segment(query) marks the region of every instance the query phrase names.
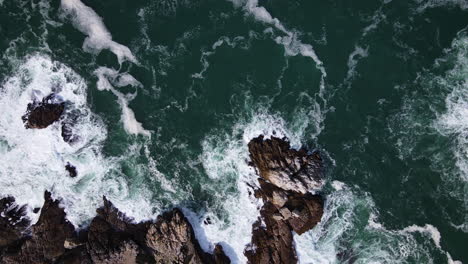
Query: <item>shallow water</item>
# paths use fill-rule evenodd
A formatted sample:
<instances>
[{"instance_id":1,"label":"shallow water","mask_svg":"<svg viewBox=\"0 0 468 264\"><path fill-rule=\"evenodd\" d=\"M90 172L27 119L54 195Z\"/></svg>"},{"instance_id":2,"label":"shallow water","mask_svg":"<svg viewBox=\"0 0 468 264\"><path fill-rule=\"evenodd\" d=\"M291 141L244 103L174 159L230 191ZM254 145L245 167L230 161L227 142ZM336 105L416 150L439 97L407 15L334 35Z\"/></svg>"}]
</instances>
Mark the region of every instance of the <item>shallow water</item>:
<instances>
[{"instance_id":1,"label":"shallow water","mask_svg":"<svg viewBox=\"0 0 468 264\"><path fill-rule=\"evenodd\" d=\"M462 0L359 1L320 1L237 0L227 1L204 0L100 1L85 0L37 1L17 0L0 3L0 195L14 195L19 203L28 203L30 218L38 219L32 210L43 203L43 190L51 190L55 197L61 197L69 218L76 226L83 226L92 218L103 194L136 221L155 217L163 210L176 206L182 207L192 223L204 250L212 250L214 244L220 242L235 263L246 263L242 251L250 240L252 222L256 220L261 203L249 194L248 185L256 184L255 172L247 165L249 140L261 134L288 137L295 148L306 146L320 151L327 162L326 185L322 191L327 197L325 215L318 227L300 236L294 235L300 263L439 263L468 262L468 216L468 4ZM72 146L61 139L59 122L43 130L25 130L21 120L28 102L40 98L54 91L69 106L66 114L75 118L74 134L79 138ZM78 177L69 179L63 167L68 161L77 167ZM203 224L208 216L213 224Z\"/></svg>"}]
</instances>

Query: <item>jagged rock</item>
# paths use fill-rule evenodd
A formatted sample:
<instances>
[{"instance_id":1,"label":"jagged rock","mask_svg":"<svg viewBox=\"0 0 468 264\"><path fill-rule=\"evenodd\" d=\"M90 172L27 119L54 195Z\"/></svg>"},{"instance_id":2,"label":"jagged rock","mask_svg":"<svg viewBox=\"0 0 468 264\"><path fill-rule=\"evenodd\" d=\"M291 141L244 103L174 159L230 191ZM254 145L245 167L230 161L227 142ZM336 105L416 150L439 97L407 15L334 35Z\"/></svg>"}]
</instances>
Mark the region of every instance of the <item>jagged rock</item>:
<instances>
[{"instance_id":1,"label":"jagged rock","mask_svg":"<svg viewBox=\"0 0 468 264\"><path fill-rule=\"evenodd\" d=\"M94 263L114 263L118 264L141 263L154 263L150 256L150 254L146 249L144 238L147 231L147 223L136 224L123 213L118 210L106 197L103 196L104 204L101 208L97 209L97 215L92 221L89 227L88 231L86 248L90 257Z\"/></svg>"},{"instance_id":2,"label":"jagged rock","mask_svg":"<svg viewBox=\"0 0 468 264\"><path fill-rule=\"evenodd\" d=\"M77 176L77 172L76 167L67 162L66 167L65 165L65 169L69 174L69 176L73 178Z\"/></svg>"},{"instance_id":3,"label":"jagged rock","mask_svg":"<svg viewBox=\"0 0 468 264\"><path fill-rule=\"evenodd\" d=\"M222 246L218 244L215 246L214 253L214 263L217 264L230 264L231 262L229 258L226 255Z\"/></svg>"},{"instance_id":4,"label":"jagged rock","mask_svg":"<svg viewBox=\"0 0 468 264\"><path fill-rule=\"evenodd\" d=\"M46 97L40 102L34 102L28 104L26 114L22 116L22 119L25 124L25 127L29 129L41 129L47 127L56 121L60 119L65 107L65 103L59 103L53 102L55 95L51 94Z\"/></svg>"},{"instance_id":5,"label":"jagged rock","mask_svg":"<svg viewBox=\"0 0 468 264\"><path fill-rule=\"evenodd\" d=\"M153 251L154 257L157 263L205 263L209 261L210 256L202 251L195 237L190 224L183 214L179 209L173 209L173 210L165 213L158 217L156 223L150 225L147 233L146 240L147 244Z\"/></svg>"},{"instance_id":6,"label":"jagged rock","mask_svg":"<svg viewBox=\"0 0 468 264\"><path fill-rule=\"evenodd\" d=\"M26 205L20 206L15 203L15 199L12 197L6 197L1 199L0 200L0 248L10 245L15 242L21 239L22 235L30 225L30 220L26 216Z\"/></svg>"},{"instance_id":7,"label":"jagged rock","mask_svg":"<svg viewBox=\"0 0 468 264\"><path fill-rule=\"evenodd\" d=\"M93 263L111 264L112 263L119 264L136 263L136 259L139 251L138 245L125 233L116 231L110 224L100 217L94 218L89 227L88 240L86 247Z\"/></svg>"},{"instance_id":8,"label":"jagged rock","mask_svg":"<svg viewBox=\"0 0 468 264\"><path fill-rule=\"evenodd\" d=\"M280 211L286 209L291 212L291 216L287 220L288 223L292 230L293 230L300 235L316 226L320 221L323 214L323 201L321 196L317 195L307 194L303 196L302 195L292 194L289 198L284 208L280 209Z\"/></svg>"},{"instance_id":9,"label":"jagged rock","mask_svg":"<svg viewBox=\"0 0 468 264\"><path fill-rule=\"evenodd\" d=\"M258 178L260 188L255 191L255 197L263 199L264 204L260 212L262 217L253 225L252 240L244 253L250 263L296 263L297 259L291 230L300 235L314 227L320 220L323 214L323 201L320 195L312 195L309 190L319 188L322 184L321 176L322 172L322 163L318 154L308 154L304 148L298 151L291 149L287 141L274 137L264 140L263 135L249 142L249 149L253 164L256 168L260 178Z\"/></svg>"},{"instance_id":10,"label":"jagged rock","mask_svg":"<svg viewBox=\"0 0 468 264\"><path fill-rule=\"evenodd\" d=\"M285 203L286 203L288 198L286 193L284 191L278 190L280 191L273 191L271 197L271 201L275 206L279 207L283 207Z\"/></svg>"},{"instance_id":11,"label":"jagged rock","mask_svg":"<svg viewBox=\"0 0 468 264\"><path fill-rule=\"evenodd\" d=\"M290 148L290 144L285 140L274 137L265 140L263 135L251 140L248 145L251 159L254 165L257 169L260 177L270 182L276 186L284 190L299 192L304 194L313 189L319 189L323 184L321 179L322 171L322 163L319 154L308 154L305 149L295 150Z\"/></svg>"},{"instance_id":12,"label":"jagged rock","mask_svg":"<svg viewBox=\"0 0 468 264\"><path fill-rule=\"evenodd\" d=\"M75 247L70 250L66 251L56 262L56 264L92 264L92 262L91 258L88 253L85 245L80 245L82 246Z\"/></svg>"},{"instance_id":13,"label":"jagged rock","mask_svg":"<svg viewBox=\"0 0 468 264\"><path fill-rule=\"evenodd\" d=\"M296 233L301 234L313 228L320 220L323 214L323 199L318 195L313 195L309 193L303 194L287 191L285 191L262 179L259 179L260 188L257 192L257 196L262 198L265 201L271 202L278 210L276 213L282 215L283 219L287 219L289 225ZM280 204L276 203L274 197L276 193L286 197L286 202Z\"/></svg>"},{"instance_id":14,"label":"jagged rock","mask_svg":"<svg viewBox=\"0 0 468 264\"><path fill-rule=\"evenodd\" d=\"M45 200L38 222L31 227L31 237L24 241L17 253L13 254L5 254L1 262L6 264L11 263L52 263L62 255L65 253L64 241L68 238L74 236L74 227L65 217L66 215L63 209L59 207L59 200L53 200L50 193L46 191L44 196Z\"/></svg>"},{"instance_id":15,"label":"jagged rock","mask_svg":"<svg viewBox=\"0 0 468 264\"><path fill-rule=\"evenodd\" d=\"M8 222L0 227L0 234L7 234L0 238L4 244L16 243L14 247L0 248L0 264L27 263L94 264L171 263L189 263L226 264L231 262L225 254L221 245L216 245L213 254L204 253L195 237L192 227L180 210L175 209L166 213L159 217L156 222L135 223L121 212L109 201L104 196L104 205L97 210L97 216L93 218L87 229L75 232L73 225L66 220L64 210L59 207L59 201L52 199L50 193L46 191L44 204L38 222L31 227L31 233L29 237L22 236L29 223L21 220L24 213L24 207L15 207L13 198L4 199L0 200L0 209L5 213L0 216L0 225L4 215L15 217L24 229L13 230L11 235L7 229L12 222Z\"/></svg>"},{"instance_id":16,"label":"jagged rock","mask_svg":"<svg viewBox=\"0 0 468 264\"><path fill-rule=\"evenodd\" d=\"M288 208L284 207L279 210L279 211L282 217L286 220L292 217L292 213L291 212Z\"/></svg>"},{"instance_id":17,"label":"jagged rock","mask_svg":"<svg viewBox=\"0 0 468 264\"><path fill-rule=\"evenodd\" d=\"M297 259L293 244L293 237L290 228L286 222L282 220L277 220L272 217L277 209L271 202L266 202L262 208L260 213L266 227L263 227L260 219L253 224L252 241L247 247L244 253L250 263L261 264L282 263L286 264L293 263L297 263Z\"/></svg>"}]
</instances>

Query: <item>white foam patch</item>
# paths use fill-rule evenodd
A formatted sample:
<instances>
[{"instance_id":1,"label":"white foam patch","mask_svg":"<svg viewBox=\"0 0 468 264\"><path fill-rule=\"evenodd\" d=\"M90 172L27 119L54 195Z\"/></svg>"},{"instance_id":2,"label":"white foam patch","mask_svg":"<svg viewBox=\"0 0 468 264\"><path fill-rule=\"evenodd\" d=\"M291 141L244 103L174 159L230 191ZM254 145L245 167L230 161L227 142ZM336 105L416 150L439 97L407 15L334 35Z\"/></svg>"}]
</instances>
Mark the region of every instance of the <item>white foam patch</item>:
<instances>
[{"instance_id":1,"label":"white foam patch","mask_svg":"<svg viewBox=\"0 0 468 264\"><path fill-rule=\"evenodd\" d=\"M345 183L338 181L334 180L336 181L334 181L331 183L333 188L338 191L339 191L343 190L346 186Z\"/></svg>"},{"instance_id":2,"label":"white foam patch","mask_svg":"<svg viewBox=\"0 0 468 264\"><path fill-rule=\"evenodd\" d=\"M363 29L363 35L361 36L365 37L366 36L377 29L381 22L385 20L386 18L382 11L382 7L380 7L373 15L371 19L372 23L367 26ZM384 4L387 4L391 1L384 1Z\"/></svg>"},{"instance_id":3,"label":"white foam patch","mask_svg":"<svg viewBox=\"0 0 468 264\"><path fill-rule=\"evenodd\" d=\"M427 225L421 227L421 226L414 225L407 227L402 230L402 232L417 232L430 235L431 238L437 247L440 249L441 247L440 245L441 235L437 228L432 225L428 224L425 224Z\"/></svg>"},{"instance_id":4,"label":"white foam patch","mask_svg":"<svg viewBox=\"0 0 468 264\"><path fill-rule=\"evenodd\" d=\"M465 0L414 0L419 4L420 4L417 8L418 13L419 12L423 12L427 9L444 6L442 7L456 7L461 9L464 10L468 9L468 2Z\"/></svg>"},{"instance_id":5,"label":"white foam patch","mask_svg":"<svg viewBox=\"0 0 468 264\"><path fill-rule=\"evenodd\" d=\"M28 214L34 222L39 215L32 213L33 208L42 206L44 191L51 190L55 198L61 198L70 221L77 226L95 215L95 209L102 204L102 195L106 195L117 206L137 220L143 219L151 215L151 206L147 198L148 191L143 187L136 194L130 191L129 184L119 172L118 158L105 158L101 153L101 146L107 135L105 126L101 120L91 112L86 102L87 94L87 85L81 76L63 64L53 61L47 56L35 55L27 58L1 86L0 93L0 155L0 177L1 195L13 195L19 204L28 204ZM73 122L72 132L78 139L72 144L65 143L61 135L61 120L44 129L25 129L21 116L25 113L27 105L35 99L39 100L53 92L59 100L66 102L66 111L72 113L76 118ZM64 167L68 161L77 168L78 176L74 178L69 177ZM140 201L137 207L134 200Z\"/></svg>"},{"instance_id":6,"label":"white foam patch","mask_svg":"<svg viewBox=\"0 0 468 264\"><path fill-rule=\"evenodd\" d=\"M355 78L356 76L356 67L360 59L368 57L368 47L364 48L361 47L356 45L354 50L353 51L349 56L347 64L348 68L347 76L345 80L345 82L349 82Z\"/></svg>"},{"instance_id":7,"label":"white foam patch","mask_svg":"<svg viewBox=\"0 0 468 264\"><path fill-rule=\"evenodd\" d=\"M438 118L435 123L435 127L441 134L455 138L455 142L454 154L457 160L456 164L460 171L461 178L466 182L468 181L468 92L468 38L467 36L456 39L451 47L455 52L455 66L452 70L448 71L444 77L437 80L440 85L451 90L445 100L446 111L438 115Z\"/></svg>"},{"instance_id":8,"label":"white foam patch","mask_svg":"<svg viewBox=\"0 0 468 264\"><path fill-rule=\"evenodd\" d=\"M366 194L358 194L357 190L340 183L338 188L326 197L324 214L321 222L313 229L301 235L294 234L294 239L299 260L299 263L346 263L350 261L358 263L404 263L415 260L421 263L429 263L433 262L430 246L423 242L418 242L414 234L421 233L430 237L433 242L435 248L446 254L449 264L451 260L451 256L440 247L441 236L437 228L429 224L422 226L413 225L402 230L387 230L382 224L377 221L378 212L371 198ZM332 187L336 187L336 182L332 182Z\"/></svg>"},{"instance_id":9,"label":"white foam patch","mask_svg":"<svg viewBox=\"0 0 468 264\"><path fill-rule=\"evenodd\" d=\"M327 197L324 213L320 223L313 229L301 235L294 234L294 241L299 263L314 263L321 264L338 262L337 257L338 249L336 244L338 239L348 230L352 227L351 211L345 213L348 216L331 220L337 212L340 203L351 203L350 197L346 196L333 195ZM326 223L332 223L327 228Z\"/></svg>"},{"instance_id":10,"label":"white foam patch","mask_svg":"<svg viewBox=\"0 0 468 264\"><path fill-rule=\"evenodd\" d=\"M127 133L135 135L140 134L149 137L151 136L151 131L144 129L141 123L137 121L134 112L130 109L128 105L128 101L134 98L136 94L129 96L124 95L113 86L120 87L130 85L134 87L139 87L142 85L135 78L127 73L120 73L116 70L106 67L100 67L93 73L98 77L97 88L100 90L108 90L117 96L118 102L121 107L122 111L121 118L122 122Z\"/></svg>"},{"instance_id":11,"label":"white foam patch","mask_svg":"<svg viewBox=\"0 0 468 264\"><path fill-rule=\"evenodd\" d=\"M92 9L84 4L79 0L61 0L61 7L64 13L72 17L73 24L78 30L87 35L87 37L83 44L83 48L86 52L97 53L104 49L108 49L116 55L120 64L126 60L137 64L137 60L128 47L127 47L112 40L112 36L106 27L101 17Z\"/></svg>"}]
</instances>

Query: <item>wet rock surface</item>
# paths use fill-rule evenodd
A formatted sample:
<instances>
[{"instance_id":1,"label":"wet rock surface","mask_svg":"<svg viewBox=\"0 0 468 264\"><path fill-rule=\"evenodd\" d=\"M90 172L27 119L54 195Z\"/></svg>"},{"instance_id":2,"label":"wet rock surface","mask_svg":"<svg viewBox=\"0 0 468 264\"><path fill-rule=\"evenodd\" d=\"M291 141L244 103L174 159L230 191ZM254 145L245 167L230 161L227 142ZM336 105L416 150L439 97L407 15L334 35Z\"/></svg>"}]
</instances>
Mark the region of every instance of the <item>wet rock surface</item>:
<instances>
[{"instance_id":1,"label":"wet rock surface","mask_svg":"<svg viewBox=\"0 0 468 264\"><path fill-rule=\"evenodd\" d=\"M157 221L149 226L146 239L147 244L153 252L153 256L157 263L225 263L226 258L221 257L221 262L216 262L214 256L203 252L195 238L194 232L189 223L180 210L175 209L160 216L159 216Z\"/></svg>"},{"instance_id":2,"label":"wet rock surface","mask_svg":"<svg viewBox=\"0 0 468 264\"><path fill-rule=\"evenodd\" d=\"M12 252L5 254L1 260L1 263L52 263L63 254L65 253L64 240L74 235L74 228L72 224L66 220L63 208L59 208L59 200L53 200L50 193L46 192L44 196L45 200L38 222L31 227L31 235L25 239L17 249L17 252Z\"/></svg>"},{"instance_id":3,"label":"wet rock surface","mask_svg":"<svg viewBox=\"0 0 468 264\"><path fill-rule=\"evenodd\" d=\"M7 197L0 200L0 248L4 247L13 243L21 238L23 234L29 226L30 222L25 216L25 206L20 206L15 203L15 199L12 197Z\"/></svg>"},{"instance_id":4,"label":"wet rock surface","mask_svg":"<svg viewBox=\"0 0 468 264\"><path fill-rule=\"evenodd\" d=\"M221 246L217 244L212 255L204 252L195 237L193 228L180 210L176 209L169 211L158 217L156 221L150 221L139 223L134 223L115 207L104 196L104 205L97 210L97 214L86 229L78 231L67 221L65 212L59 205L59 200L53 200L50 193L46 191L44 205L41 210L41 214L37 223L31 226L28 231L29 222L24 220L24 207L15 206L13 197L0 200L0 210L17 219L15 229L10 228L14 222L0 218L0 234L8 234L0 238L0 263L107 263L111 264L148 263L210 263L219 264L230 263Z\"/></svg>"},{"instance_id":5,"label":"wet rock surface","mask_svg":"<svg viewBox=\"0 0 468 264\"><path fill-rule=\"evenodd\" d=\"M322 185L322 162L320 156L316 153L309 154L306 149L302 148L299 150L292 149L289 142L285 139L281 139L276 137L271 137L271 139L265 139L262 135L251 140L248 145L250 156L254 165L258 172L259 176L276 186L284 190L298 192L305 194L312 189L319 189Z\"/></svg>"},{"instance_id":6,"label":"wet rock surface","mask_svg":"<svg viewBox=\"0 0 468 264\"><path fill-rule=\"evenodd\" d=\"M261 136L249 141L249 150L252 163L259 175L259 188L255 190L255 196L263 200L264 204L260 212L261 216L258 221L254 223L252 233L252 241L246 248L244 253L250 263L297 263L297 258L294 246L292 230L300 235L316 226L323 214L323 198L319 195L313 195L309 191L316 190L322 186L322 161L318 153L308 153L305 149L297 150L291 149L287 140L274 137L267 139Z\"/></svg>"},{"instance_id":7,"label":"wet rock surface","mask_svg":"<svg viewBox=\"0 0 468 264\"><path fill-rule=\"evenodd\" d=\"M65 108L65 104L60 102L55 102L55 94L51 94L44 98L43 98L41 102L34 102L28 104L26 113L21 117L24 123L26 128L31 129L42 129L47 127L60 119Z\"/></svg>"}]
</instances>

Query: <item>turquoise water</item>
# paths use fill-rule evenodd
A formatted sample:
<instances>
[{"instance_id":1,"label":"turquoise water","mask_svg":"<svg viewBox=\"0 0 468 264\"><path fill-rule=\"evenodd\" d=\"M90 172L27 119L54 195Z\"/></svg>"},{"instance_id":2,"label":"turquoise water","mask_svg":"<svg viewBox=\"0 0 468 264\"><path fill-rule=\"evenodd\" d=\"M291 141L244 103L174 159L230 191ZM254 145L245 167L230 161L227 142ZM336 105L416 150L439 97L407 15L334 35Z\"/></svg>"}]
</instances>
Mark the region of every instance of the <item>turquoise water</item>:
<instances>
[{"instance_id":1,"label":"turquoise water","mask_svg":"<svg viewBox=\"0 0 468 264\"><path fill-rule=\"evenodd\" d=\"M255 174L248 164L247 142L259 134L287 136L294 147L306 146L321 151L327 163L326 185L322 191L326 197L326 211L321 223L313 230L294 239L301 263L442 263L453 261L467 262L468 218L468 3L462 0L356 1L290 1L268 0L199 1L155 0L148 1L106 0L16 1L2 0L0 6L0 111L0 195L14 195L19 202L30 204L30 217L37 218L31 209L42 204L42 195L46 188L62 199L70 220L77 226L84 226L92 218L104 195L137 221L154 217L163 210L176 206L184 208L205 250L212 250L214 243L221 242L234 262L244 264L243 249L250 240L251 226L258 216L259 202L250 195L249 185L256 184ZM39 131L24 129L21 121L27 102L56 92L68 105L66 119L73 120L77 141L71 146L60 138L60 123ZM68 160L78 168L78 178L68 178L63 167ZM208 216L213 224L203 223Z\"/></svg>"}]
</instances>

